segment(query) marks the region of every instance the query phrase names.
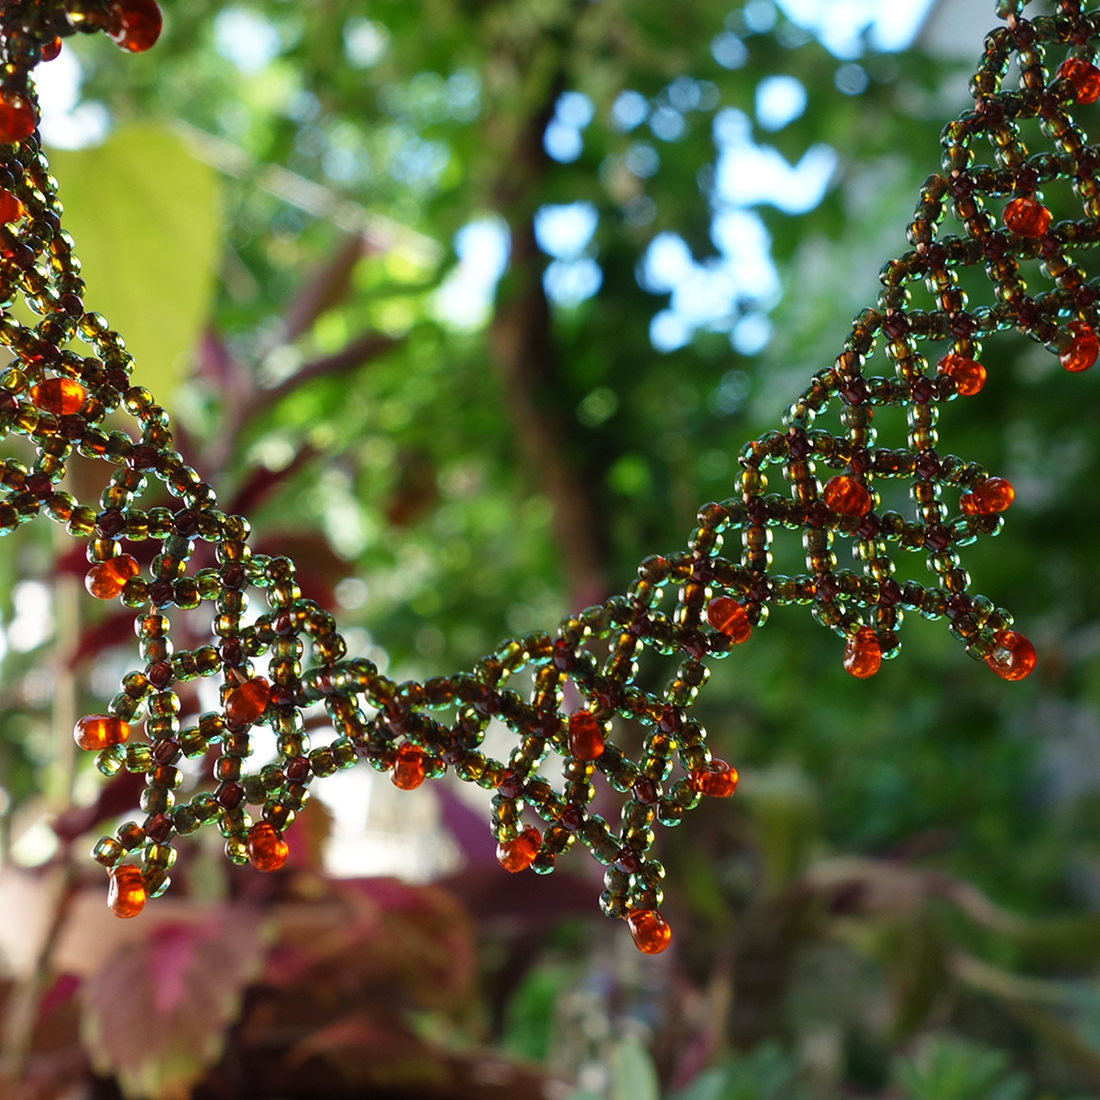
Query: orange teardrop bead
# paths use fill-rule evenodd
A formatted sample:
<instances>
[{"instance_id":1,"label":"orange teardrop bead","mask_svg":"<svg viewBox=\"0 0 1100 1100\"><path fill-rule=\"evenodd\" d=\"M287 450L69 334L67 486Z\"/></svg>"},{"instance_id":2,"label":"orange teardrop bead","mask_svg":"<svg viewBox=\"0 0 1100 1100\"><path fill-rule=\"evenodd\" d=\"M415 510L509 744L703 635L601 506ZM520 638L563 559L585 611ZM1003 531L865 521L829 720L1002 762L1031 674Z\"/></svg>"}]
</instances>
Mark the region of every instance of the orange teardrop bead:
<instances>
[{"instance_id":1,"label":"orange teardrop bead","mask_svg":"<svg viewBox=\"0 0 1100 1100\"><path fill-rule=\"evenodd\" d=\"M37 118L31 102L11 93L0 93L0 143L13 143L21 141L33 133L37 124Z\"/></svg>"},{"instance_id":2,"label":"orange teardrop bead","mask_svg":"<svg viewBox=\"0 0 1100 1100\"><path fill-rule=\"evenodd\" d=\"M531 865L537 855L542 839L539 830L533 827L527 827L514 839L506 843L499 844L496 851L496 857L502 868L511 873L521 872Z\"/></svg>"},{"instance_id":3,"label":"orange teardrop bead","mask_svg":"<svg viewBox=\"0 0 1100 1100\"><path fill-rule=\"evenodd\" d=\"M54 60L60 54L62 47L62 39L57 36L42 44L42 61L47 62Z\"/></svg>"},{"instance_id":4,"label":"orange teardrop bead","mask_svg":"<svg viewBox=\"0 0 1100 1100\"><path fill-rule=\"evenodd\" d=\"M962 396L970 396L979 393L986 380L987 372L984 366L978 361L951 353L943 357L938 364L939 373L946 375L954 380L958 394Z\"/></svg>"},{"instance_id":5,"label":"orange teardrop bead","mask_svg":"<svg viewBox=\"0 0 1100 1100\"><path fill-rule=\"evenodd\" d=\"M155 0L115 0L108 10L107 35L120 47L131 52L144 52L153 46L159 38L163 23L162 11Z\"/></svg>"},{"instance_id":6,"label":"orange teardrop bead","mask_svg":"<svg viewBox=\"0 0 1100 1100\"><path fill-rule=\"evenodd\" d=\"M1069 348L1060 354L1059 360L1064 369L1073 373L1082 372L1092 367L1100 356L1100 340L1088 324L1080 321L1070 322L1068 327L1072 335L1072 340Z\"/></svg>"},{"instance_id":7,"label":"orange teardrop bead","mask_svg":"<svg viewBox=\"0 0 1100 1100\"><path fill-rule=\"evenodd\" d=\"M878 672L882 662L881 648L874 630L869 627L862 627L847 642L843 659L843 668L857 679L869 678Z\"/></svg>"},{"instance_id":8,"label":"orange teardrop bead","mask_svg":"<svg viewBox=\"0 0 1100 1100\"><path fill-rule=\"evenodd\" d=\"M56 415L72 415L79 411L86 399L86 390L80 382L69 378L49 378L31 387L31 398L38 408Z\"/></svg>"},{"instance_id":9,"label":"orange teardrop bead","mask_svg":"<svg viewBox=\"0 0 1100 1100\"><path fill-rule=\"evenodd\" d=\"M824 486L823 495L824 501L827 506L842 515L856 517L865 515L871 509L872 503L869 491L857 481L844 475L839 475L830 479Z\"/></svg>"},{"instance_id":10,"label":"orange teardrop bead","mask_svg":"<svg viewBox=\"0 0 1100 1100\"><path fill-rule=\"evenodd\" d=\"M21 201L14 195L7 191L0 190L0 222L7 224L15 223L23 215L23 207Z\"/></svg>"},{"instance_id":11,"label":"orange teardrop bead","mask_svg":"<svg viewBox=\"0 0 1100 1100\"><path fill-rule=\"evenodd\" d=\"M691 771L691 781L696 791L708 797L725 798L732 796L737 787L739 779L738 772L725 761L713 758L706 767Z\"/></svg>"},{"instance_id":12,"label":"orange teardrop bead","mask_svg":"<svg viewBox=\"0 0 1100 1100\"><path fill-rule=\"evenodd\" d=\"M595 760L603 754L605 747L604 734L599 724L588 710L582 709L573 713L569 720L568 742L570 754L578 760L586 761Z\"/></svg>"},{"instance_id":13,"label":"orange teardrop bead","mask_svg":"<svg viewBox=\"0 0 1100 1100\"><path fill-rule=\"evenodd\" d=\"M129 580L140 572L140 568L136 560L128 555L121 555L96 564L89 569L85 579L85 585L90 594L99 599L113 599L121 593Z\"/></svg>"},{"instance_id":14,"label":"orange teardrop bead","mask_svg":"<svg viewBox=\"0 0 1100 1100\"><path fill-rule=\"evenodd\" d=\"M671 929L658 910L638 910L629 914L627 918L633 940L639 950L647 954L656 954L666 950L671 940Z\"/></svg>"},{"instance_id":15,"label":"orange teardrop bead","mask_svg":"<svg viewBox=\"0 0 1100 1100\"><path fill-rule=\"evenodd\" d=\"M1036 662L1036 653L1034 647L1024 635L1010 630L1004 630L997 633L994 637L995 648L985 659L988 666L1002 678L1011 681L1023 679L1034 669Z\"/></svg>"},{"instance_id":16,"label":"orange teardrop bead","mask_svg":"<svg viewBox=\"0 0 1100 1100\"><path fill-rule=\"evenodd\" d=\"M92 715L81 718L75 725L73 734L76 744L82 749L89 751L99 751L108 747L126 742L130 733L129 724L117 717L104 715Z\"/></svg>"},{"instance_id":17,"label":"orange teardrop bead","mask_svg":"<svg viewBox=\"0 0 1100 1100\"><path fill-rule=\"evenodd\" d=\"M289 848L281 834L270 823L261 821L251 826L247 835L248 858L252 866L261 871L272 872L282 868L287 859Z\"/></svg>"},{"instance_id":18,"label":"orange teardrop bead","mask_svg":"<svg viewBox=\"0 0 1100 1100\"><path fill-rule=\"evenodd\" d=\"M147 896L140 868L131 864L125 864L110 870L109 877L108 906L118 918L131 918L137 916L144 907Z\"/></svg>"},{"instance_id":19,"label":"orange teardrop bead","mask_svg":"<svg viewBox=\"0 0 1100 1100\"><path fill-rule=\"evenodd\" d=\"M226 698L224 707L227 720L234 725L243 726L252 724L260 718L267 706L271 690L269 682L261 677L255 677L229 692Z\"/></svg>"},{"instance_id":20,"label":"orange teardrop bead","mask_svg":"<svg viewBox=\"0 0 1100 1100\"><path fill-rule=\"evenodd\" d=\"M1052 219L1051 213L1043 204L1032 198L1020 197L1009 202L1004 209L1003 218L1005 224L1013 233L1026 238L1037 238L1046 233Z\"/></svg>"},{"instance_id":21,"label":"orange teardrop bead","mask_svg":"<svg viewBox=\"0 0 1100 1100\"><path fill-rule=\"evenodd\" d=\"M401 745L397 751L397 757L391 777L392 783L401 790L411 790L420 786L424 782L425 776L424 751L418 746L407 742Z\"/></svg>"},{"instance_id":22,"label":"orange teardrop bead","mask_svg":"<svg viewBox=\"0 0 1100 1100\"><path fill-rule=\"evenodd\" d=\"M734 599L727 597L717 597L708 604L706 612L708 623L718 631L728 636L737 644L743 643L751 636L752 627L744 607Z\"/></svg>"},{"instance_id":23,"label":"orange teardrop bead","mask_svg":"<svg viewBox=\"0 0 1100 1100\"><path fill-rule=\"evenodd\" d=\"M991 515L1005 511L1013 502L1015 494L1012 485L1006 479L994 477L989 479L961 497L960 502L963 511L967 514Z\"/></svg>"},{"instance_id":24,"label":"orange teardrop bead","mask_svg":"<svg viewBox=\"0 0 1100 1100\"><path fill-rule=\"evenodd\" d=\"M1076 102L1086 104L1095 102L1100 95L1100 70L1082 58L1067 58L1058 68L1056 76L1068 80L1076 90Z\"/></svg>"}]
</instances>

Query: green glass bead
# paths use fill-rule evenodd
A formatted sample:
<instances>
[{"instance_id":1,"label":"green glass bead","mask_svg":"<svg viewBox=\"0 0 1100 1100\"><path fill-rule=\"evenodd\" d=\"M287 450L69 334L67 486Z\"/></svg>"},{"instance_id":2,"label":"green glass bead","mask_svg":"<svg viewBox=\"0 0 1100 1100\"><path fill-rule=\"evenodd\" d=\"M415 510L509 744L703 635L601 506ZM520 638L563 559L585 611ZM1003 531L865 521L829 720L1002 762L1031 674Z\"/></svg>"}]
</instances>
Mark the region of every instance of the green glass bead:
<instances>
[{"instance_id":1,"label":"green glass bead","mask_svg":"<svg viewBox=\"0 0 1100 1100\"><path fill-rule=\"evenodd\" d=\"M102 837L95 845L92 850L92 857L97 863L109 868L115 866L125 853L125 849L119 841L111 837Z\"/></svg>"}]
</instances>

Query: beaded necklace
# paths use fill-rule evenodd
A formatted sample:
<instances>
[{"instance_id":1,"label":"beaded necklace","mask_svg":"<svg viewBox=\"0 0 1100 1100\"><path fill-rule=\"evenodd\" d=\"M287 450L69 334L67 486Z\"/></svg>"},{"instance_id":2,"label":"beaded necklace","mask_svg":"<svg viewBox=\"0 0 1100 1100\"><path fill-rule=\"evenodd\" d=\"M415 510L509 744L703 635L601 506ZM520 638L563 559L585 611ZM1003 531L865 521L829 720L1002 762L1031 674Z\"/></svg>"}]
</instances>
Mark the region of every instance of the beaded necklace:
<instances>
[{"instance_id":1,"label":"beaded necklace","mask_svg":"<svg viewBox=\"0 0 1100 1100\"><path fill-rule=\"evenodd\" d=\"M738 785L735 768L712 756L691 705L709 677L709 662L726 657L764 623L772 606L804 605L842 640L844 669L864 679L897 654L904 610L946 623L968 654L1008 681L1026 677L1037 657L1008 612L971 591L961 549L1000 530L1014 488L976 463L937 452L939 404L975 395L987 380L980 340L1013 327L1046 346L1071 373L1091 368L1098 356L1096 283L1070 258L1075 249L1100 244L1100 155L1068 112L1100 98L1100 12L1085 13L1079 0L1061 0L1056 15L1025 20L1022 0L997 0L1003 25L991 32L971 87L976 104L943 130L942 171L925 180L907 236L912 249L883 267L877 307L860 312L834 365L817 372L774 430L744 446L733 498L703 506L685 552L645 558L629 591L563 620L555 631L506 640L467 673L395 684L364 658L349 659L332 615L301 595L292 560L251 553L247 519L219 511L215 492L175 451L167 414L146 389L131 384L132 358L104 317L83 307L84 286L39 137L31 68L56 56L66 35L102 30L126 51L152 47L162 27L156 0L0 0L0 307L0 339L13 356L0 378L0 439L14 432L35 444L36 462L0 461L0 535L44 513L87 544L89 593L133 609L142 666L126 675L105 713L81 718L73 734L107 777L125 769L146 774L141 813L95 844L92 857L109 871L109 907L130 918L168 888L177 838L216 825L230 861L274 872L288 857L283 833L309 800L311 782L364 760L406 791L447 773L494 791L490 825L503 869L547 874L578 841L606 870L600 910L625 921L643 953L663 951L672 934L660 912L664 867L651 855L657 826L675 826L703 797L728 798ZM96 507L58 489L73 451L113 467ZM178 652L170 641L170 609L194 609L206 602L215 608L210 643ZM801 531L808 571L795 577L773 574L769 547L775 530ZM200 716L184 714L173 684L211 675L220 679L220 708ZM642 690L635 675L647 647L682 661L660 693ZM1069 179L1084 216L1054 224L1039 188ZM183 758L212 758L215 787L177 802ZM875 409L904 408L909 426L903 446L876 447ZM625 798L619 831L591 809L597 774ZM898 549L926 555L937 585L893 580ZM250 772L251 727L263 724L276 735L279 759ZM994 296L970 310L957 273L983 263ZM479 747L492 718L517 735L508 760L490 759ZM908 483L914 514L881 509L877 484L884 479ZM639 722L647 732L639 759L630 759L614 741L617 718ZM329 743L312 748L301 711L322 703L334 733ZM1019 124L1033 118L1055 151L1028 155ZM863 375L877 342L894 365L894 378ZM1029 295L1019 265L1037 259L1048 288ZM934 310L910 309L910 286L922 279L935 299ZM178 502L171 507L138 507L155 480ZM837 568L836 540L849 541L861 571ZM42 320L28 327L8 311L19 294ZM505 684L522 669L532 669L534 686L526 698ZM161 543L146 569L122 544ZM103 424L119 408L133 419L137 438ZM249 590L263 594L269 610L246 626ZM768 493L768 466L780 466L789 494ZM839 407L840 432L813 427L828 407ZM557 788L538 770L553 754L564 779ZM1017 92L1000 88L1013 56L1020 72ZM993 146L992 164L976 163L976 138ZM585 704L567 714L563 700L569 683ZM722 555L726 536L741 540L741 554ZM188 573L195 552L217 563ZM948 210L962 234L942 232ZM934 368L919 348L937 344ZM267 676L258 675L252 661L268 657Z\"/></svg>"}]
</instances>

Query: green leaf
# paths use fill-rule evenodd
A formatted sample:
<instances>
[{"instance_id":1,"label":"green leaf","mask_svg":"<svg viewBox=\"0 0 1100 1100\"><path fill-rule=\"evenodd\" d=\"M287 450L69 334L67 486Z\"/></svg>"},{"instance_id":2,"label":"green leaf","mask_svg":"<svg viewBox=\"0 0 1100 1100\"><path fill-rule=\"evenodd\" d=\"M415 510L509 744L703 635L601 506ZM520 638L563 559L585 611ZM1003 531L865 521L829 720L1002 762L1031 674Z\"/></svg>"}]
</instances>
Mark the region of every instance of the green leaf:
<instances>
[{"instance_id":1,"label":"green leaf","mask_svg":"<svg viewBox=\"0 0 1100 1100\"><path fill-rule=\"evenodd\" d=\"M636 1037L623 1038L615 1049L612 1059L612 1100L660 1100L660 1091L656 1070L648 1050Z\"/></svg>"},{"instance_id":2,"label":"green leaf","mask_svg":"<svg viewBox=\"0 0 1100 1100\"><path fill-rule=\"evenodd\" d=\"M161 404L168 404L189 354L209 316L222 232L215 171L191 157L178 138L160 126L143 125L118 128L102 146L75 151L50 151L52 171L59 181L65 228L73 235L87 285L85 307L102 313L123 336L135 360L134 381L152 390Z\"/></svg>"}]
</instances>

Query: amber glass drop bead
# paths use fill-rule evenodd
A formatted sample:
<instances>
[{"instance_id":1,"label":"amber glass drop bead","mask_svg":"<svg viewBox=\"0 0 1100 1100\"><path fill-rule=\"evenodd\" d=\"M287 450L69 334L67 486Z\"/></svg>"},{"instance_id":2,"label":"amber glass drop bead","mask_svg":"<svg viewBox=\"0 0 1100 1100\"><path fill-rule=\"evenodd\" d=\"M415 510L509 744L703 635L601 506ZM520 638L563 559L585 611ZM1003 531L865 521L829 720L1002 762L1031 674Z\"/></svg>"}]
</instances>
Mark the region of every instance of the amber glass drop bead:
<instances>
[{"instance_id":1,"label":"amber glass drop bead","mask_svg":"<svg viewBox=\"0 0 1100 1100\"><path fill-rule=\"evenodd\" d=\"M1032 198L1020 197L1009 202L1004 209L1003 218L1005 224L1013 233L1026 238L1037 238L1043 236L1049 227L1052 217L1051 213L1043 204Z\"/></svg>"},{"instance_id":2,"label":"amber glass drop bead","mask_svg":"<svg viewBox=\"0 0 1100 1100\"><path fill-rule=\"evenodd\" d=\"M162 12L155 0L114 0L108 11L107 35L121 48L133 52L143 52L151 48L159 38L163 22Z\"/></svg>"},{"instance_id":3,"label":"amber glass drop bead","mask_svg":"<svg viewBox=\"0 0 1100 1100\"><path fill-rule=\"evenodd\" d=\"M271 690L270 685L267 680L261 677L255 677L229 692L225 702L225 714L228 721L235 725L248 725L257 721L267 707Z\"/></svg>"},{"instance_id":4,"label":"amber glass drop bead","mask_svg":"<svg viewBox=\"0 0 1100 1100\"><path fill-rule=\"evenodd\" d=\"M953 379L956 384L957 391L960 396L970 396L979 393L986 380L987 372L984 366L978 361L951 353L945 356L938 362L939 372Z\"/></svg>"},{"instance_id":5,"label":"amber glass drop bead","mask_svg":"<svg viewBox=\"0 0 1100 1100\"><path fill-rule=\"evenodd\" d=\"M59 56L62 46L62 39L56 36L43 44L41 54L43 62L48 62L54 60Z\"/></svg>"},{"instance_id":6,"label":"amber glass drop bead","mask_svg":"<svg viewBox=\"0 0 1100 1100\"><path fill-rule=\"evenodd\" d=\"M1076 94L1076 102L1086 104L1094 103L1100 95L1100 70L1082 58L1068 58L1059 66L1056 75L1069 81L1074 87Z\"/></svg>"},{"instance_id":7,"label":"amber glass drop bead","mask_svg":"<svg viewBox=\"0 0 1100 1100\"><path fill-rule=\"evenodd\" d=\"M247 835L248 859L252 866L261 871L272 872L282 868L287 859L289 849L280 832L267 822L261 821L251 826Z\"/></svg>"},{"instance_id":8,"label":"amber glass drop bead","mask_svg":"<svg viewBox=\"0 0 1100 1100\"><path fill-rule=\"evenodd\" d=\"M108 906L118 918L131 918L136 916L143 910L146 900L146 892L140 868L132 864L125 864L111 870L108 897Z\"/></svg>"},{"instance_id":9,"label":"amber glass drop bead","mask_svg":"<svg viewBox=\"0 0 1100 1100\"><path fill-rule=\"evenodd\" d=\"M1025 678L1034 669L1036 662L1036 653L1034 647L1024 635L1009 629L997 633L994 637L994 649L985 659L988 666L1003 679L1013 681Z\"/></svg>"},{"instance_id":10,"label":"amber glass drop bead","mask_svg":"<svg viewBox=\"0 0 1100 1100\"><path fill-rule=\"evenodd\" d=\"M0 222L7 224L15 223L23 215L23 206L19 199L9 192L0 190Z\"/></svg>"},{"instance_id":11,"label":"amber glass drop bead","mask_svg":"<svg viewBox=\"0 0 1100 1100\"><path fill-rule=\"evenodd\" d=\"M1100 340L1089 325L1084 322L1070 322L1068 327L1073 336L1070 347L1058 357L1064 369L1073 373L1085 371L1092 367L1100 354Z\"/></svg>"},{"instance_id":12,"label":"amber glass drop bead","mask_svg":"<svg viewBox=\"0 0 1100 1100\"><path fill-rule=\"evenodd\" d=\"M597 721L588 710L580 709L570 716L568 737L570 754L577 759L584 761L595 760L603 754L605 747L604 735Z\"/></svg>"},{"instance_id":13,"label":"amber glass drop bead","mask_svg":"<svg viewBox=\"0 0 1100 1100\"><path fill-rule=\"evenodd\" d=\"M713 758L706 767L691 771L691 781L696 791L708 797L725 798L732 796L737 787L739 779L738 772L725 761Z\"/></svg>"},{"instance_id":14,"label":"amber glass drop bead","mask_svg":"<svg viewBox=\"0 0 1100 1100\"><path fill-rule=\"evenodd\" d=\"M843 659L843 666L847 672L857 678L869 678L877 673L881 665L882 657L880 644L874 630L869 627L862 627L847 642Z\"/></svg>"},{"instance_id":15,"label":"amber glass drop bead","mask_svg":"<svg viewBox=\"0 0 1100 1100\"><path fill-rule=\"evenodd\" d=\"M141 571L136 559L128 555L121 555L96 564L89 569L85 579L85 585L90 594L99 599L113 599L121 593L129 580Z\"/></svg>"},{"instance_id":16,"label":"amber glass drop bead","mask_svg":"<svg viewBox=\"0 0 1100 1100\"><path fill-rule=\"evenodd\" d=\"M37 124L36 114L31 103L18 96L7 93L0 93L0 143L13 143L21 141L33 133Z\"/></svg>"},{"instance_id":17,"label":"amber glass drop bead","mask_svg":"<svg viewBox=\"0 0 1100 1100\"><path fill-rule=\"evenodd\" d=\"M639 950L647 954L656 954L666 950L671 940L671 929L658 910L638 910L629 914L627 918L633 940Z\"/></svg>"},{"instance_id":18,"label":"amber glass drop bead","mask_svg":"<svg viewBox=\"0 0 1100 1100\"><path fill-rule=\"evenodd\" d=\"M542 838L539 830L533 827L527 827L514 839L506 843L499 844L496 851L496 857L501 866L510 873L519 873L531 865L539 850Z\"/></svg>"},{"instance_id":19,"label":"amber glass drop bead","mask_svg":"<svg viewBox=\"0 0 1100 1100\"><path fill-rule=\"evenodd\" d=\"M92 715L81 718L76 724L73 731L74 739L80 748L89 751L100 751L111 746L122 744L127 741L130 731L128 723L117 717L102 715Z\"/></svg>"},{"instance_id":20,"label":"amber glass drop bead","mask_svg":"<svg viewBox=\"0 0 1100 1100\"><path fill-rule=\"evenodd\" d=\"M67 378L50 378L31 387L31 399L40 409L61 416L72 415L79 411L86 399L86 391L80 382Z\"/></svg>"},{"instance_id":21,"label":"amber glass drop bead","mask_svg":"<svg viewBox=\"0 0 1100 1100\"><path fill-rule=\"evenodd\" d=\"M823 494L825 505L844 516L864 516L871 508L871 496L867 489L858 482L844 475L839 475L830 479L824 486Z\"/></svg>"},{"instance_id":22,"label":"amber glass drop bead","mask_svg":"<svg viewBox=\"0 0 1100 1100\"><path fill-rule=\"evenodd\" d=\"M420 747L407 742L398 747L391 780L396 787L403 790L411 790L420 786L425 778L424 752Z\"/></svg>"},{"instance_id":23,"label":"amber glass drop bead","mask_svg":"<svg viewBox=\"0 0 1100 1100\"><path fill-rule=\"evenodd\" d=\"M742 605L730 597L717 597L708 604L706 612L707 619L712 627L731 638L737 645L747 641L752 629L747 613Z\"/></svg>"},{"instance_id":24,"label":"amber glass drop bead","mask_svg":"<svg viewBox=\"0 0 1100 1100\"><path fill-rule=\"evenodd\" d=\"M1013 502L1015 493L1011 483L1002 478L990 478L970 492L960 496L960 505L963 512L969 515L991 515L1005 511Z\"/></svg>"}]
</instances>

